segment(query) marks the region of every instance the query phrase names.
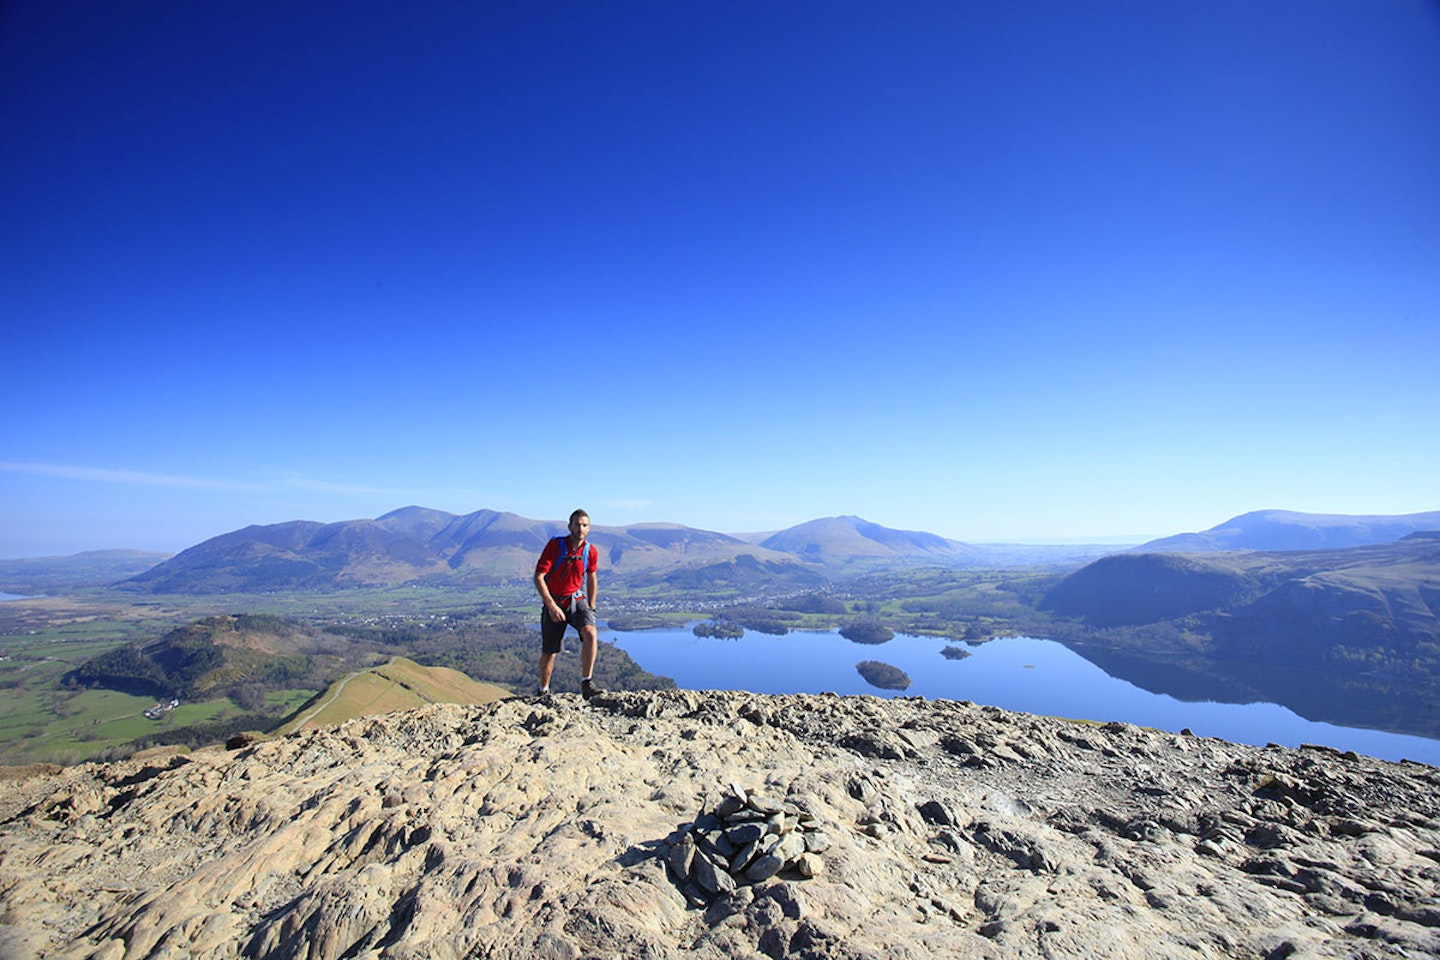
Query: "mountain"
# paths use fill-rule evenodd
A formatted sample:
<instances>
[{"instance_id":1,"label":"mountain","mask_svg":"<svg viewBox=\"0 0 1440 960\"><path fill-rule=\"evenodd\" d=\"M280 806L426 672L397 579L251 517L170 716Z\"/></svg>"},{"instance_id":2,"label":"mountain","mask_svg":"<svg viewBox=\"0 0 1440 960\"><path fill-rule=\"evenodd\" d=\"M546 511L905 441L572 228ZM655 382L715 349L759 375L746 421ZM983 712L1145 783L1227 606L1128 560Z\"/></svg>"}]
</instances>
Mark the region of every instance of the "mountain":
<instances>
[{"instance_id":1,"label":"mountain","mask_svg":"<svg viewBox=\"0 0 1440 960\"><path fill-rule=\"evenodd\" d=\"M1241 550L1297 550L1338 549L1396 541L1410 533L1440 529L1440 511L1400 515L1345 515L1311 514L1280 510L1261 510L1237 516L1203 532L1182 534L1155 540L1133 548L1134 553L1175 553Z\"/></svg>"},{"instance_id":2,"label":"mountain","mask_svg":"<svg viewBox=\"0 0 1440 960\"><path fill-rule=\"evenodd\" d=\"M1283 670L1318 669L1375 672L1424 684L1424 690L1440 689L1440 534L1413 534L1397 542L1334 550L1173 555L1169 554L1120 555L1097 560L1055 584L1043 598L1042 608L1101 627L1143 627L1170 622L1172 630L1140 632L1133 641L1153 653L1162 649L1270 665Z\"/></svg>"},{"instance_id":3,"label":"mountain","mask_svg":"<svg viewBox=\"0 0 1440 960\"><path fill-rule=\"evenodd\" d=\"M0 559L0 592L24 595L59 593L76 589L104 586L145 571L171 556L170 554L135 550L104 550L86 552L65 556L16 559Z\"/></svg>"},{"instance_id":4,"label":"mountain","mask_svg":"<svg viewBox=\"0 0 1440 960\"><path fill-rule=\"evenodd\" d=\"M807 561L828 563L871 559L917 561L948 564L980 558L982 552L969 545L929 533L891 529L855 516L840 516L813 520L776 533L761 541L761 545L775 551L791 554Z\"/></svg>"},{"instance_id":5,"label":"mountain","mask_svg":"<svg viewBox=\"0 0 1440 960\"><path fill-rule=\"evenodd\" d=\"M1120 554L1096 560L1064 578L1046 593L1041 607L1101 627L1146 624L1234 606L1253 600L1275 582L1262 582L1248 564L1233 556L1150 554Z\"/></svg>"},{"instance_id":6,"label":"mountain","mask_svg":"<svg viewBox=\"0 0 1440 960\"><path fill-rule=\"evenodd\" d=\"M209 539L124 582L129 588L161 593L206 593L325 589L422 581L474 584L530 579L536 559L547 540L566 531L563 522L536 520L486 509L460 516L412 505L375 518L329 523L298 521L246 528ZM600 552L602 569L612 576L661 578L669 572L706 564L729 562L747 554L758 561L797 564L795 559L726 535L677 525L652 523L622 527L592 526L590 538Z\"/></svg>"},{"instance_id":7,"label":"mountain","mask_svg":"<svg viewBox=\"0 0 1440 960\"><path fill-rule=\"evenodd\" d=\"M564 533L565 525L486 509L462 516L410 505L377 518L327 523L297 521L245 528L206 540L123 582L123 587L158 593L212 593L326 589L419 582L477 584L529 579L546 540ZM803 590L824 581L826 568L868 562L955 564L982 562L985 555L974 547L927 533L893 530L852 516L809 522L768 536L758 545L735 536L668 523L591 527L590 540L599 549L604 574L641 586L663 584L682 590L698 589L710 577L733 589L768 584Z\"/></svg>"},{"instance_id":8,"label":"mountain","mask_svg":"<svg viewBox=\"0 0 1440 960\"><path fill-rule=\"evenodd\" d=\"M1316 748L1253 747L1117 724L1081 724L956 701L672 691L558 698L549 705L514 699L476 706L437 704L225 750L207 749L62 768L7 769L0 778L0 877L7 905L0 946L3 957L520 958L642 957L657 960L928 958L1143 957L1433 957L1439 955L1440 770Z\"/></svg>"}]
</instances>

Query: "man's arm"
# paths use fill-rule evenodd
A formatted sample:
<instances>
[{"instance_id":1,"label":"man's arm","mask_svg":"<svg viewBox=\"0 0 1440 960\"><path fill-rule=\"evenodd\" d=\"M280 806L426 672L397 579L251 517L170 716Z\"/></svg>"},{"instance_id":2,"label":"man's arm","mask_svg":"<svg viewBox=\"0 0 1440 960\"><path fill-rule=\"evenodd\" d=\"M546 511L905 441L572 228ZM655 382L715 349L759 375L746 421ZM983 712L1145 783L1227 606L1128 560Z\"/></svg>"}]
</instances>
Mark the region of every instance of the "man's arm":
<instances>
[{"instance_id":1,"label":"man's arm","mask_svg":"<svg viewBox=\"0 0 1440 960\"><path fill-rule=\"evenodd\" d=\"M555 622L565 621L565 614L551 594L545 581L545 576L554 562L546 563L545 551L542 551L533 579L536 590L542 599L543 606L548 616ZM546 550L550 549L548 544Z\"/></svg>"},{"instance_id":2,"label":"man's arm","mask_svg":"<svg viewBox=\"0 0 1440 960\"><path fill-rule=\"evenodd\" d=\"M589 572L587 578L586 593L590 607L593 611L597 606L598 582L597 572L592 568Z\"/></svg>"}]
</instances>

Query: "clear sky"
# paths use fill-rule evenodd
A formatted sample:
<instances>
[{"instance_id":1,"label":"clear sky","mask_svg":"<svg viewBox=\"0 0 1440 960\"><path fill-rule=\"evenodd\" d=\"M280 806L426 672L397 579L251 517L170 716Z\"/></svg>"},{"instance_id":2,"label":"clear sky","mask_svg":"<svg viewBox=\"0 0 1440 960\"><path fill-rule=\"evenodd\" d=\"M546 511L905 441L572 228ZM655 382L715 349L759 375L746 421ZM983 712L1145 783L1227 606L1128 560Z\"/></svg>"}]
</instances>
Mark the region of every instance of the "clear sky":
<instances>
[{"instance_id":1,"label":"clear sky","mask_svg":"<svg viewBox=\"0 0 1440 960\"><path fill-rule=\"evenodd\" d=\"M1148 537L1200 529L1254 508L1381 514L1440 510L1440 6L1420 0L1007 0L751 2L382 2L10 0L0 6L0 399L0 556L39 556L113 547L173 550L252 523L373 517L411 503L464 514L485 507L549 520L583 505L600 525L666 520L728 533L770 530L837 513L974 542Z\"/></svg>"}]
</instances>

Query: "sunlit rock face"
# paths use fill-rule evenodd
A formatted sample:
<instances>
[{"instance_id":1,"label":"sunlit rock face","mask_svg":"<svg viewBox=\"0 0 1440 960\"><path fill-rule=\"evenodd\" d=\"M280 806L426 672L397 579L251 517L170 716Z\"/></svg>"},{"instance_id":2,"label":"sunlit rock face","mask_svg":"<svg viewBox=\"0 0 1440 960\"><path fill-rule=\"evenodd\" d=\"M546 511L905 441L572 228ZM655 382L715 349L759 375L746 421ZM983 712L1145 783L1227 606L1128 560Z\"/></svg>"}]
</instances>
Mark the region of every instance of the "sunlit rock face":
<instances>
[{"instance_id":1,"label":"sunlit rock face","mask_svg":"<svg viewBox=\"0 0 1440 960\"><path fill-rule=\"evenodd\" d=\"M11 770L0 785L0 957L508 958L653 957L1411 957L1440 955L1440 771L1316 749L1262 749L1114 724L1081 724L957 702L670 691L463 706L438 705L250 745L71 768Z\"/></svg>"}]
</instances>

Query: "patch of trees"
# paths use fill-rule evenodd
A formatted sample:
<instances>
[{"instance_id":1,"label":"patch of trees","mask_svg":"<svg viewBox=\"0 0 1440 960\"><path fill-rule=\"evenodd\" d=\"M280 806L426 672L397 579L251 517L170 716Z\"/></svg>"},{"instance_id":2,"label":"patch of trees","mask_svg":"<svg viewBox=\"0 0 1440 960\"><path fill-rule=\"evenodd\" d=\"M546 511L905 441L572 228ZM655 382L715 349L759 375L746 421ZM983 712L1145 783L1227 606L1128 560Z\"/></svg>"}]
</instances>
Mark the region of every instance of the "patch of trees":
<instances>
[{"instance_id":1,"label":"patch of trees","mask_svg":"<svg viewBox=\"0 0 1440 960\"><path fill-rule=\"evenodd\" d=\"M86 687L103 687L140 695L161 697L171 693L173 688L165 672L152 660L141 652L138 645L130 644L99 655L64 675L61 683L71 683Z\"/></svg>"},{"instance_id":2,"label":"patch of trees","mask_svg":"<svg viewBox=\"0 0 1440 960\"><path fill-rule=\"evenodd\" d=\"M723 611L725 618L739 624L746 629L770 635L782 636L789 632L790 626L786 621L786 617L774 610L755 607L731 607Z\"/></svg>"},{"instance_id":3,"label":"patch of trees","mask_svg":"<svg viewBox=\"0 0 1440 960\"><path fill-rule=\"evenodd\" d=\"M952 645L947 645L941 651L941 655L946 658L952 660L961 660L972 656L971 652L960 647Z\"/></svg>"},{"instance_id":4,"label":"patch of trees","mask_svg":"<svg viewBox=\"0 0 1440 960\"><path fill-rule=\"evenodd\" d=\"M622 615L607 617L608 626L613 630L623 632L633 632L674 626L675 625L659 617L640 615Z\"/></svg>"},{"instance_id":5,"label":"patch of trees","mask_svg":"<svg viewBox=\"0 0 1440 960\"><path fill-rule=\"evenodd\" d=\"M240 636L264 638L266 646L296 645L297 638L309 636L305 627L276 616L209 617L180 627L149 643L132 643L97 656L64 675L62 683L105 688L156 697L176 696L186 700L236 699L245 690L244 698L252 703L266 692L295 688L321 689L344 669L346 658L298 653L267 653L235 642Z\"/></svg>"},{"instance_id":6,"label":"patch of trees","mask_svg":"<svg viewBox=\"0 0 1440 960\"><path fill-rule=\"evenodd\" d=\"M890 628L885 626L876 619L863 617L838 630L839 634L843 637L854 642L866 644L881 644L892 640L895 634Z\"/></svg>"},{"instance_id":7,"label":"patch of trees","mask_svg":"<svg viewBox=\"0 0 1440 960\"><path fill-rule=\"evenodd\" d=\"M829 595L818 593L809 593L785 601L777 602L776 609L805 614L834 615L843 615L849 612L845 603L837 598Z\"/></svg>"},{"instance_id":8,"label":"patch of trees","mask_svg":"<svg viewBox=\"0 0 1440 960\"><path fill-rule=\"evenodd\" d=\"M692 633L698 637L722 639L738 639L744 636L745 629L740 625L730 620L716 619L710 621L697 624L692 628Z\"/></svg>"},{"instance_id":9,"label":"patch of trees","mask_svg":"<svg viewBox=\"0 0 1440 960\"><path fill-rule=\"evenodd\" d=\"M880 661L867 660L856 663L856 668L860 675L871 685L881 689L900 690L907 689L911 684L911 678L902 670L892 665Z\"/></svg>"}]
</instances>

